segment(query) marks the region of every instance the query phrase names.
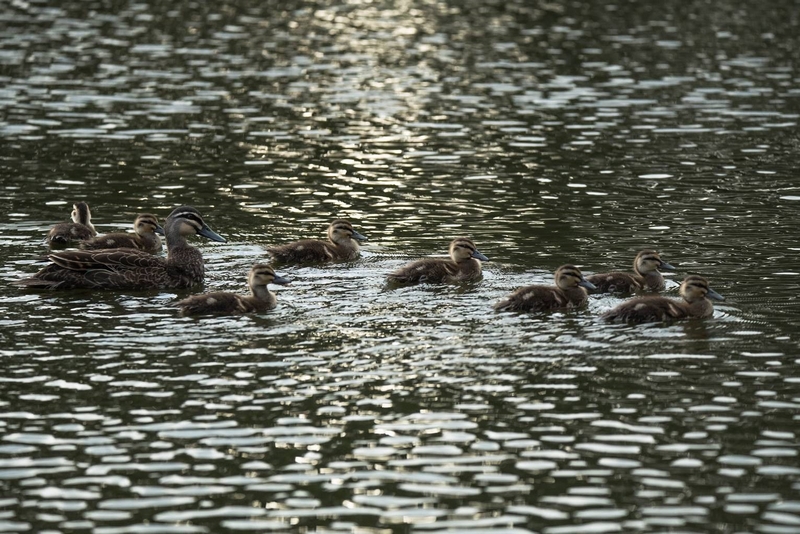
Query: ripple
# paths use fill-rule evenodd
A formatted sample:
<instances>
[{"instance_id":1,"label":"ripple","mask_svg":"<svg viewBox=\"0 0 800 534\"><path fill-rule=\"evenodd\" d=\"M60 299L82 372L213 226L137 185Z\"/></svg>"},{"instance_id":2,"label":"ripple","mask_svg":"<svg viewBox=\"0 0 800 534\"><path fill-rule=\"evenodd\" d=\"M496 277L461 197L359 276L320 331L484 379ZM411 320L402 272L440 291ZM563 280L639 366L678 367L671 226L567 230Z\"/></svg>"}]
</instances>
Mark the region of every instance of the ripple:
<instances>
[{"instance_id":1,"label":"ripple","mask_svg":"<svg viewBox=\"0 0 800 534\"><path fill-rule=\"evenodd\" d=\"M217 509L199 510L173 511L161 512L155 515L154 520L162 522L177 522L214 517L256 517L263 516L267 514L265 510L258 508L239 506L226 506Z\"/></svg>"},{"instance_id":2,"label":"ripple","mask_svg":"<svg viewBox=\"0 0 800 534\"><path fill-rule=\"evenodd\" d=\"M3 138L3 199L8 207L1 235L0 349L0 477L7 492L0 531L90 530L109 533L329 530L568 532L708 530L721 519L731 531L790 532L797 527L797 384L796 145L790 136L800 117L794 110L797 52L788 43L794 6L705 6L671 12L667 26L657 11L589 2L550 4L337 3L238 6L228 0L196 13L157 1L110 5L65 0L54 5L18 1L4 13L0 132ZM99 230L127 229L137 212L163 216L189 201L228 243L189 239L204 255L203 288L133 292L25 291L11 283L41 268L42 238L77 198L89 201ZM612 328L597 319L628 296L592 295L586 307L545 313L496 314L490 306L518 286L551 283L554 268L571 261L589 273L630 268L629 258L644 247L661 249L680 270L667 278L666 296L674 298L684 273L709 275L729 299L708 319ZM245 291L245 272L274 244L324 235L329 221L348 218L370 238L355 262L281 266L293 285L278 289L278 308L253 316L181 319L170 303L198 291ZM387 289L384 274L415 258L444 256L450 238L470 235L488 257L481 281ZM725 29L707 32L711 18Z\"/></svg>"},{"instance_id":3,"label":"ripple","mask_svg":"<svg viewBox=\"0 0 800 534\"><path fill-rule=\"evenodd\" d=\"M111 499L102 501L98 504L99 508L119 510L130 510L150 508L160 508L176 506L193 503L194 499L190 497L160 497L156 498L119 499Z\"/></svg>"},{"instance_id":4,"label":"ripple","mask_svg":"<svg viewBox=\"0 0 800 534\"><path fill-rule=\"evenodd\" d=\"M399 485L398 488L411 493L419 493L427 495L453 497L462 497L478 495L482 492L477 488L453 486L445 486L421 484L415 484L405 483Z\"/></svg>"}]
</instances>

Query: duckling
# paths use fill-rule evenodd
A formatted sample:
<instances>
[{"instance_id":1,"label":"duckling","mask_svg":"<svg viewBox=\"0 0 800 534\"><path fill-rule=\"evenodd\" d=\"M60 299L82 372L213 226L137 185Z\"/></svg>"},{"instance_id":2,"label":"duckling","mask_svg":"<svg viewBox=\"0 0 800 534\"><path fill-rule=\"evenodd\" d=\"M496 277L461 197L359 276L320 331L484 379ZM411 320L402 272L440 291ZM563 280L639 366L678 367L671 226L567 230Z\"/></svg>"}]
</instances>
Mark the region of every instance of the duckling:
<instances>
[{"instance_id":1,"label":"duckling","mask_svg":"<svg viewBox=\"0 0 800 534\"><path fill-rule=\"evenodd\" d=\"M359 257L359 242L368 239L354 229L349 221L337 219L330 224L327 231L328 241L309 239L300 240L266 249L276 262L286 263L342 261L353 261Z\"/></svg>"},{"instance_id":2,"label":"duckling","mask_svg":"<svg viewBox=\"0 0 800 534\"><path fill-rule=\"evenodd\" d=\"M388 282L400 284L429 283L448 283L479 279L482 271L480 261L488 261L487 257L478 251L472 240L463 237L454 239L450 244L449 249L450 259L436 258L426 258L414 261L401 267L387 276Z\"/></svg>"},{"instance_id":3,"label":"duckling","mask_svg":"<svg viewBox=\"0 0 800 534\"><path fill-rule=\"evenodd\" d=\"M495 311L542 311L563 308L571 308L584 306L588 300L587 289L592 290L596 287L585 278L579 269L572 265L564 265L555 270L555 286L533 285L519 288L494 306Z\"/></svg>"},{"instance_id":4,"label":"duckling","mask_svg":"<svg viewBox=\"0 0 800 534\"><path fill-rule=\"evenodd\" d=\"M215 292L192 296L177 302L174 306L181 307L181 316L207 314L231 314L262 313L276 307L277 303L276 295L268 289L268 284L289 284L289 280L276 274L272 267L266 264L255 264L251 269L248 275L248 282L252 295L247 296L226 292Z\"/></svg>"},{"instance_id":5,"label":"duckling","mask_svg":"<svg viewBox=\"0 0 800 534\"><path fill-rule=\"evenodd\" d=\"M17 281L17 285L39 289L72 289L76 288L141 290L191 287L204 282L204 269L201 251L188 244L185 236L197 234L218 242L226 242L224 238L212 231L195 208L188 206L182 206L175 209L167 218L164 227L167 243L167 258L159 257L140 250L124 248L97 251L85 250L72 250L49 254L48 258L51 263L31 277Z\"/></svg>"},{"instance_id":6,"label":"duckling","mask_svg":"<svg viewBox=\"0 0 800 534\"><path fill-rule=\"evenodd\" d=\"M96 229L91 222L91 213L88 205L85 201L75 202L71 215L72 223L60 223L53 226L48 233L46 239L47 243L52 246L64 246L72 243L90 239L97 235Z\"/></svg>"},{"instance_id":7,"label":"duckling","mask_svg":"<svg viewBox=\"0 0 800 534\"><path fill-rule=\"evenodd\" d=\"M724 297L709 287L707 280L703 276L689 275L683 281L680 287L680 294L684 300L680 301L660 296L654 296L638 297L627 301L602 315L602 319L609 322L617 321L635 323L655 322L693 317L705 318L713 315L713 305L710 299L719 301L723 301Z\"/></svg>"},{"instance_id":8,"label":"duckling","mask_svg":"<svg viewBox=\"0 0 800 534\"><path fill-rule=\"evenodd\" d=\"M659 270L675 271L675 267L661 259L660 255L655 250L643 250L636 255L633 265L634 274L619 272L602 273L593 275L585 278L598 288L592 293L631 293L637 290L660 291L665 289L665 281Z\"/></svg>"},{"instance_id":9,"label":"duckling","mask_svg":"<svg viewBox=\"0 0 800 534\"><path fill-rule=\"evenodd\" d=\"M135 234L121 232L105 234L80 243L79 248L86 250L97 250L117 248L135 248L153 254L161 253L162 243L157 233L163 234L164 230L158 223L156 216L151 214L139 214L134 221Z\"/></svg>"}]
</instances>

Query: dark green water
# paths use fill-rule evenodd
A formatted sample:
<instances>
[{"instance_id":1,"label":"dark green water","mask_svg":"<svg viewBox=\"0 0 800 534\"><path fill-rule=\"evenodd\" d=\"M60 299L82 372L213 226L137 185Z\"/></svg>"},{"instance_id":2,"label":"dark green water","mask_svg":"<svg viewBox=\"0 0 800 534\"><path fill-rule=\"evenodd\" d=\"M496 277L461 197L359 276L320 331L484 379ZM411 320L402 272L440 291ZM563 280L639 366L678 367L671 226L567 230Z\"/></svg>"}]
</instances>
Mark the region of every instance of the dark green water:
<instances>
[{"instance_id":1,"label":"dark green water","mask_svg":"<svg viewBox=\"0 0 800 534\"><path fill-rule=\"evenodd\" d=\"M268 531L363 532L797 532L800 527L798 428L800 413L798 254L800 61L797 2L746 5L564 2L222 2L14 2L0 5L0 252L0 363L0 532L90 532L100 534ZM183 319L170 304L187 293L28 293L10 283L39 269L43 235L81 198L89 202L100 231L126 229L142 210L164 217L177 205L194 204L227 244L193 241L206 257L206 290L243 291L246 272L271 245L302 237L321 237L332 218L347 218L370 240L354 263L279 268L294 283L278 288L279 308L262 316ZM584 311L532 315L494 314L490 306L519 285L549 282L558 265L575 262L587 273L628 268L637 250L653 247L680 270L668 280L669 296L686 273L702 273L726 299L711 319L667 325L607 326L596 319L622 299L594 296ZM451 238L468 234L489 259L480 283L387 289L383 275L413 258L444 254Z\"/></svg>"}]
</instances>

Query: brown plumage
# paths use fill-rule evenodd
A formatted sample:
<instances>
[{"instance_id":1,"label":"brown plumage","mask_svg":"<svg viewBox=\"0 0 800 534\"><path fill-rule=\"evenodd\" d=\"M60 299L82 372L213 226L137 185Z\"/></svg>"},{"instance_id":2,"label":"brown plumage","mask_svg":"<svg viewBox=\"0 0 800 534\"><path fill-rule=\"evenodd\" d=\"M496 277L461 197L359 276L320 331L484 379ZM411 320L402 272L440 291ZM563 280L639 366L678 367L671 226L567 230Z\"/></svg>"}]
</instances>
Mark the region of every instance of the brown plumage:
<instances>
[{"instance_id":1,"label":"brown plumage","mask_svg":"<svg viewBox=\"0 0 800 534\"><path fill-rule=\"evenodd\" d=\"M449 252L450 258L426 258L414 261L401 267L386 276L389 282L401 284L426 283L450 283L478 279L482 273L481 261L488 261L487 257L480 253L473 242L467 238L456 238L450 243Z\"/></svg>"},{"instance_id":2,"label":"brown plumage","mask_svg":"<svg viewBox=\"0 0 800 534\"><path fill-rule=\"evenodd\" d=\"M248 284L252 294L248 296L225 292L215 292L192 296L177 302L174 306L181 307L181 315L228 314L262 313L275 307L277 303L276 295L268 290L268 284L288 284L289 280L276 274L272 267L266 264L256 264L251 269L248 275Z\"/></svg>"},{"instance_id":3,"label":"brown plumage","mask_svg":"<svg viewBox=\"0 0 800 534\"><path fill-rule=\"evenodd\" d=\"M321 262L336 261L353 261L359 257L359 246L358 241L363 241L367 238L355 230L349 221L343 220L334 220L329 226L327 232L327 241L311 239L306 239L268 248L267 251L276 262L287 263Z\"/></svg>"},{"instance_id":4,"label":"brown plumage","mask_svg":"<svg viewBox=\"0 0 800 534\"><path fill-rule=\"evenodd\" d=\"M591 293L631 293L639 290L660 291L665 289L665 282L660 270L667 270L672 271L676 268L662 260L658 252L651 250L645 250L638 253L634 260L633 267L634 273L617 272L601 273L585 277L597 288Z\"/></svg>"},{"instance_id":5,"label":"brown plumage","mask_svg":"<svg viewBox=\"0 0 800 534\"><path fill-rule=\"evenodd\" d=\"M579 269L572 265L565 265L558 268L555 273L555 286L533 285L519 288L494 306L495 311L540 311L580 307L586 304L588 299L587 289L594 289L594 285L586 280Z\"/></svg>"},{"instance_id":6,"label":"brown plumage","mask_svg":"<svg viewBox=\"0 0 800 534\"><path fill-rule=\"evenodd\" d=\"M159 225L156 217L151 214L139 214L134 221L134 233L117 232L105 234L80 243L79 247L85 250L97 250L121 248L135 248L153 254L161 253L162 243L157 233L164 233L163 228Z\"/></svg>"},{"instance_id":7,"label":"brown plumage","mask_svg":"<svg viewBox=\"0 0 800 534\"><path fill-rule=\"evenodd\" d=\"M697 275L689 275L683 281L680 288L680 293L684 300L680 301L659 296L638 297L627 301L602 315L602 319L610 322L617 321L621 322L640 323L682 319L692 317L706 318L713 315L713 305L710 299L722 301L723 297L710 288L706 279Z\"/></svg>"},{"instance_id":8,"label":"brown plumage","mask_svg":"<svg viewBox=\"0 0 800 534\"><path fill-rule=\"evenodd\" d=\"M52 246L63 246L93 238L97 233L95 228L91 222L91 213L87 203L82 201L74 203L71 215L72 223L61 223L57 224L50 229L46 238L47 243Z\"/></svg>"},{"instance_id":9,"label":"brown plumage","mask_svg":"<svg viewBox=\"0 0 800 534\"><path fill-rule=\"evenodd\" d=\"M198 234L214 241L225 242L223 238L209 228L196 209L189 206L182 206L174 210L165 221L165 230L167 245L167 257L163 258L135 249L113 249L101 251L73 250L49 254L48 259L52 262L30 278L20 280L15 284L38 289L71 289L78 288L101 289L158 289L191 287L204 282L204 266L201 252L187 243L185 236Z\"/></svg>"}]
</instances>

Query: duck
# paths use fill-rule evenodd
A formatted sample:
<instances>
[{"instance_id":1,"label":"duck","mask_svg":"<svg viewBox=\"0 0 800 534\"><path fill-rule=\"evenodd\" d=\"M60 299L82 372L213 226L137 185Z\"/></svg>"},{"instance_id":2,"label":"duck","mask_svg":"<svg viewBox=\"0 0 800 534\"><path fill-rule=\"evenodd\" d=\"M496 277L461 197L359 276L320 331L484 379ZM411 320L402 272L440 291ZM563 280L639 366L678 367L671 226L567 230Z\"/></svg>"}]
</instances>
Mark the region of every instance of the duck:
<instances>
[{"instance_id":1,"label":"duck","mask_svg":"<svg viewBox=\"0 0 800 534\"><path fill-rule=\"evenodd\" d=\"M709 287L707 279L698 275L688 275L682 282L679 291L683 301L668 298L661 296L647 296L634 298L623 303L602 315L602 319L608 322L642 323L675 320L695 317L700 319L713 316L713 301L724 301L724 297Z\"/></svg>"},{"instance_id":2,"label":"duck","mask_svg":"<svg viewBox=\"0 0 800 534\"><path fill-rule=\"evenodd\" d=\"M65 246L74 243L90 239L96 236L97 232L91 221L91 212L87 203L82 200L73 204L73 209L71 215L72 222L55 224L49 231L46 237L46 242L51 246Z\"/></svg>"},{"instance_id":3,"label":"duck","mask_svg":"<svg viewBox=\"0 0 800 534\"><path fill-rule=\"evenodd\" d=\"M327 230L327 241L312 239L305 239L268 248L267 251L275 262L283 263L323 262L336 261L353 261L359 257L359 246L358 241L366 241L366 237L355 230L350 222L340 219L332 221Z\"/></svg>"},{"instance_id":4,"label":"duck","mask_svg":"<svg viewBox=\"0 0 800 534\"><path fill-rule=\"evenodd\" d=\"M481 261L488 261L487 257L478 251L476 246L470 238L460 237L452 240L449 246L449 259L439 258L424 258L409 263L387 275L387 282L399 284L434 283L446 283L459 282L480 279L482 271Z\"/></svg>"},{"instance_id":5,"label":"duck","mask_svg":"<svg viewBox=\"0 0 800 534\"><path fill-rule=\"evenodd\" d=\"M79 248L86 250L97 250L119 248L129 248L138 249L155 255L162 251L162 242L157 234L164 234L164 229L159 225L157 217L151 214L139 214L136 218L133 225L135 233L115 232L92 238L79 244Z\"/></svg>"},{"instance_id":6,"label":"duck","mask_svg":"<svg viewBox=\"0 0 800 534\"><path fill-rule=\"evenodd\" d=\"M47 258L50 263L31 277L16 281L17 285L30 288L55 290L85 288L90 289L127 290L166 289L188 288L202 283L204 279L204 266L201 252L187 243L186 236L199 235L216 242L227 242L224 238L210 229L197 209L190 206L182 206L173 210L167 218L164 227L167 244L167 257L163 258L140 250L124 248L101 250L71 250L49 254Z\"/></svg>"},{"instance_id":7,"label":"duck","mask_svg":"<svg viewBox=\"0 0 800 534\"><path fill-rule=\"evenodd\" d=\"M249 272L247 280L252 295L248 296L227 292L214 292L191 296L175 303L175 306L181 308L181 316L213 314L235 314L262 313L276 307L277 303L276 295L268 289L268 284L287 284L291 281L275 273L274 269L269 264L259 263L252 266Z\"/></svg>"},{"instance_id":8,"label":"duck","mask_svg":"<svg viewBox=\"0 0 800 534\"><path fill-rule=\"evenodd\" d=\"M584 306L588 300L587 290L594 290L595 286L584 277L579 268L573 265L562 265L555 272L555 286L533 285L522 287L513 292L494 306L495 311L539 311L554 310L564 308L575 308Z\"/></svg>"},{"instance_id":9,"label":"duck","mask_svg":"<svg viewBox=\"0 0 800 534\"><path fill-rule=\"evenodd\" d=\"M638 290L655 291L661 291L665 289L665 282L660 270L671 271L676 270L674 266L662 260L658 252L654 250L642 250L636 256L633 263L634 273L616 272L601 273L588 276L586 279L597 287L592 293L632 293Z\"/></svg>"}]
</instances>

